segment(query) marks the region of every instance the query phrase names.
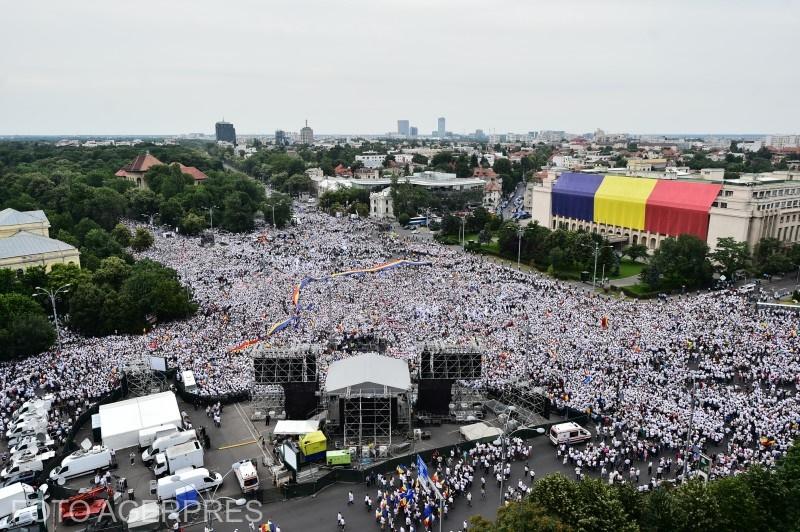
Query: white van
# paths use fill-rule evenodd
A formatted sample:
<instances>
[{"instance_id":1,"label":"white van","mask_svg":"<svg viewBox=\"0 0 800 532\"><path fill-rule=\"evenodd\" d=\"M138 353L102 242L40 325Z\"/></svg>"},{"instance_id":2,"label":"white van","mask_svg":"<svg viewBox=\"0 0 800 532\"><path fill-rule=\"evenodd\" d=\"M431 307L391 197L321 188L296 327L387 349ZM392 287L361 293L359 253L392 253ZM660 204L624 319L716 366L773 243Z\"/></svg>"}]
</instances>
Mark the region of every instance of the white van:
<instances>
[{"instance_id":1,"label":"white van","mask_svg":"<svg viewBox=\"0 0 800 532\"><path fill-rule=\"evenodd\" d=\"M48 412L44 411L31 411L23 414L12 420L8 425L9 428L13 428L20 424L27 423L29 424L33 422L47 422L48 416Z\"/></svg>"},{"instance_id":2,"label":"white van","mask_svg":"<svg viewBox=\"0 0 800 532\"><path fill-rule=\"evenodd\" d=\"M154 440L152 444L142 453L142 461L146 463L151 461L158 453L164 452L167 448L194 440L196 439L196 433L194 429L190 430L177 432L160 437Z\"/></svg>"},{"instance_id":3,"label":"white van","mask_svg":"<svg viewBox=\"0 0 800 532\"><path fill-rule=\"evenodd\" d=\"M19 510L12 515L10 515L0 520L0 531L15 529L23 527L29 527L36 523L44 523L44 516L41 504L37 503L33 505Z\"/></svg>"},{"instance_id":4,"label":"white van","mask_svg":"<svg viewBox=\"0 0 800 532\"><path fill-rule=\"evenodd\" d=\"M193 487L199 492L214 489L222 483L222 475L216 472L210 472L205 468L192 469L194 470L183 471L175 475L162 478L157 481L157 496L160 501L175 498L177 489L189 486Z\"/></svg>"},{"instance_id":5,"label":"white van","mask_svg":"<svg viewBox=\"0 0 800 532\"><path fill-rule=\"evenodd\" d=\"M551 441L554 445L558 445L564 443L574 444L584 442L591 439L591 433L586 429L574 422L568 422L551 426L549 437Z\"/></svg>"},{"instance_id":6,"label":"white van","mask_svg":"<svg viewBox=\"0 0 800 532\"><path fill-rule=\"evenodd\" d=\"M94 446L87 450L79 450L74 452L62 460L61 465L54 468L49 475L50 480L57 482L61 479L68 479L92 473L99 469L107 469L115 465L112 454L110 449L104 446Z\"/></svg>"},{"instance_id":7,"label":"white van","mask_svg":"<svg viewBox=\"0 0 800 532\"><path fill-rule=\"evenodd\" d=\"M51 451L50 452L32 459L15 461L7 465L0 473L0 478L6 479L20 473L31 471L36 472L41 472L43 469L45 461L54 457L56 452Z\"/></svg>"},{"instance_id":8,"label":"white van","mask_svg":"<svg viewBox=\"0 0 800 532\"><path fill-rule=\"evenodd\" d=\"M179 431L175 424L165 424L140 430L138 434L139 446L141 450L151 445L154 441L160 437L168 435Z\"/></svg>"},{"instance_id":9,"label":"white van","mask_svg":"<svg viewBox=\"0 0 800 532\"><path fill-rule=\"evenodd\" d=\"M26 414L29 414L35 412L47 414L50 411L52 403L52 396L49 395L42 399L35 399L27 401L12 414L12 419L16 419Z\"/></svg>"},{"instance_id":10,"label":"white van","mask_svg":"<svg viewBox=\"0 0 800 532\"><path fill-rule=\"evenodd\" d=\"M55 445L55 441L47 437L39 438L32 436L31 437L23 438L17 441L15 445L10 447L9 454L12 456L33 448L44 448L48 450L52 449Z\"/></svg>"},{"instance_id":11,"label":"white van","mask_svg":"<svg viewBox=\"0 0 800 532\"><path fill-rule=\"evenodd\" d=\"M40 418L31 418L33 419L24 420L10 428L6 432L6 437L9 439L22 437L20 436L46 431L47 427L47 421Z\"/></svg>"}]
</instances>

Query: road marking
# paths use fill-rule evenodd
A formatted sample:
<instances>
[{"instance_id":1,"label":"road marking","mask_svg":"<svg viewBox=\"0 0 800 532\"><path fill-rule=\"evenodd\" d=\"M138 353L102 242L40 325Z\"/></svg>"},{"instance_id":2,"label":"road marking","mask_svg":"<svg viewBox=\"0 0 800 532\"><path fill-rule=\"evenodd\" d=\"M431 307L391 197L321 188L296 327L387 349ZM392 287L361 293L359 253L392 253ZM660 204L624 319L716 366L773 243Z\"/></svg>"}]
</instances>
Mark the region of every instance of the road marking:
<instances>
[{"instance_id":1,"label":"road marking","mask_svg":"<svg viewBox=\"0 0 800 532\"><path fill-rule=\"evenodd\" d=\"M257 439L252 439L254 440L249 440L238 443L226 445L221 447L218 447L217 450L222 450L244 446L253 444L257 443Z\"/></svg>"},{"instance_id":2,"label":"road marking","mask_svg":"<svg viewBox=\"0 0 800 532\"><path fill-rule=\"evenodd\" d=\"M246 415L242 406L238 403L234 403L234 407L237 411L251 435L256 441L260 441L260 436L256 430L252 423ZM271 465L273 465L273 462L270 456L267 455L266 450L259 446L259 449L265 461Z\"/></svg>"}]
</instances>

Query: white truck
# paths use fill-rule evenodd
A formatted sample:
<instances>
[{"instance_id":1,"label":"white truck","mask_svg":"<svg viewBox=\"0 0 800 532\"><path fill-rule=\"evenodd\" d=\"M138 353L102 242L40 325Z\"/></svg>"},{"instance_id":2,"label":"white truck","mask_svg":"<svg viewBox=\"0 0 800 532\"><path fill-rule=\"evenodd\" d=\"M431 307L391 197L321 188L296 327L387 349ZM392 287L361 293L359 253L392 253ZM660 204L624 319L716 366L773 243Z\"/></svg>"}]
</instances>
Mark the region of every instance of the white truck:
<instances>
[{"instance_id":1,"label":"white truck","mask_svg":"<svg viewBox=\"0 0 800 532\"><path fill-rule=\"evenodd\" d=\"M259 479L256 467L254 465L251 460L242 460L231 465L238 481L243 494L246 493L257 491L259 487Z\"/></svg>"},{"instance_id":2,"label":"white truck","mask_svg":"<svg viewBox=\"0 0 800 532\"><path fill-rule=\"evenodd\" d=\"M159 453L164 452L167 448L194 440L196 440L196 432L193 428L192 430L182 431L170 434L157 438L142 454L142 461L147 463L154 459L155 455Z\"/></svg>"},{"instance_id":3,"label":"white truck","mask_svg":"<svg viewBox=\"0 0 800 532\"><path fill-rule=\"evenodd\" d=\"M140 449L144 449L151 445L156 439L179 431L175 424L170 423L140 430L138 436Z\"/></svg>"},{"instance_id":4,"label":"white truck","mask_svg":"<svg viewBox=\"0 0 800 532\"><path fill-rule=\"evenodd\" d=\"M113 456L110 449L104 446L95 446L87 449L82 449L74 452L63 459L60 466L53 468L49 475L49 479L60 484L64 480L92 473L98 470L107 469L115 465Z\"/></svg>"},{"instance_id":5,"label":"white truck","mask_svg":"<svg viewBox=\"0 0 800 532\"><path fill-rule=\"evenodd\" d=\"M158 499L162 501L175 498L177 489L190 486L199 492L210 490L215 488L221 484L223 480L221 474L217 472L211 472L205 468L200 468L184 471L178 474L162 478L157 481L157 493Z\"/></svg>"},{"instance_id":6,"label":"white truck","mask_svg":"<svg viewBox=\"0 0 800 532\"><path fill-rule=\"evenodd\" d=\"M189 468L198 468L204 466L204 451L197 440L193 440L185 443L176 445L168 448L162 453L156 455L153 470L157 477L167 474L175 474L177 471Z\"/></svg>"},{"instance_id":7,"label":"white truck","mask_svg":"<svg viewBox=\"0 0 800 532\"><path fill-rule=\"evenodd\" d=\"M12 485L0 488L0 517L4 517L9 516L20 510L38 502L39 496L32 486L21 483L17 483Z\"/></svg>"}]
</instances>

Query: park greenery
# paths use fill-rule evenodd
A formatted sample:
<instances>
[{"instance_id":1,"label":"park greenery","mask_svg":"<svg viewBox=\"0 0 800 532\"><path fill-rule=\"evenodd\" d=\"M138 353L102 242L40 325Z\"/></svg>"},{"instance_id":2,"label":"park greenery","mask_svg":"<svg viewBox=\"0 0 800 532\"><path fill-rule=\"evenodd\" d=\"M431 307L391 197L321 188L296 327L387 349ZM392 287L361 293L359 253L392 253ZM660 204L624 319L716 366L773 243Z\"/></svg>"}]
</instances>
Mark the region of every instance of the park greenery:
<instances>
[{"instance_id":1,"label":"park greenery","mask_svg":"<svg viewBox=\"0 0 800 532\"><path fill-rule=\"evenodd\" d=\"M500 509L494 523L479 516L472 517L469 531L474 532L594 531L665 532L699 531L728 532L756 530L771 531L796 531L800 522L800 446L794 445L772 471L757 466L742 474L709 481L692 480L675 488L667 484L648 493L638 492L630 483L610 485L598 479L588 479L578 482L570 480L559 474L549 475L533 484L532 493L521 502L510 502Z\"/></svg>"},{"instance_id":2,"label":"park greenery","mask_svg":"<svg viewBox=\"0 0 800 532\"><path fill-rule=\"evenodd\" d=\"M232 231L245 231L253 228L255 213L264 211L266 203L263 187L245 175L222 171L222 162L197 147L187 146L101 147L85 149L34 142L0 142L0 207L21 210L43 210L50 221L50 235L80 249L82 269L72 265L56 265L49 273L39 266L20 272L0 269L0 358L30 355L52 346L56 333L48 318L52 313L49 298L31 295L40 288L53 289L69 284L69 290L58 295L57 308L63 324L75 331L88 335L140 332L154 322L185 318L196 311L191 296L179 282L175 271L152 261L135 261L132 253L147 250L155 241L152 232L140 226L133 232L121 221L128 218L176 227L190 235L200 233L210 225L213 206L214 225ZM168 164L151 168L144 177L150 189L138 189L131 183L113 174L145 150ZM177 163L198 167L210 177L196 187L190 176L181 173ZM287 208L276 208L276 218L288 219Z\"/></svg>"},{"instance_id":3,"label":"park greenery","mask_svg":"<svg viewBox=\"0 0 800 532\"><path fill-rule=\"evenodd\" d=\"M522 227L512 221L504 221L479 206L463 218L448 214L443 217L437 239L445 244L459 244L463 240L468 251L494 255L516 262L518 256L522 263L560 278L576 280L594 273L595 248L597 251L597 278L639 275L641 283L625 290L629 295L644 296L675 290L692 290L710 287L716 278L728 282L736 278L785 274L800 269L800 243L787 247L775 238L764 238L750 251L746 243L720 237L713 253L702 239L687 234L665 239L651 256L643 244L632 244L615 250L601 235L584 231L571 231L561 228L552 230L535 222Z\"/></svg>"}]
</instances>

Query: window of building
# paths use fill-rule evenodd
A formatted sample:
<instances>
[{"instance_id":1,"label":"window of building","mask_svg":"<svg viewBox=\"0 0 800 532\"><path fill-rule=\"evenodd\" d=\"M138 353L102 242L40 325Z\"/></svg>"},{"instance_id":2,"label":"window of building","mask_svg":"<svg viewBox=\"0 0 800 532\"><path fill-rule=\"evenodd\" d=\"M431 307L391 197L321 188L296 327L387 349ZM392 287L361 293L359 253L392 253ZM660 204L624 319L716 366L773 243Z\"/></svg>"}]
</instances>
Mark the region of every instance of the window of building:
<instances>
[{"instance_id":1,"label":"window of building","mask_svg":"<svg viewBox=\"0 0 800 532\"><path fill-rule=\"evenodd\" d=\"M728 203L724 202L720 204L720 207L723 208L727 208Z\"/></svg>"}]
</instances>

